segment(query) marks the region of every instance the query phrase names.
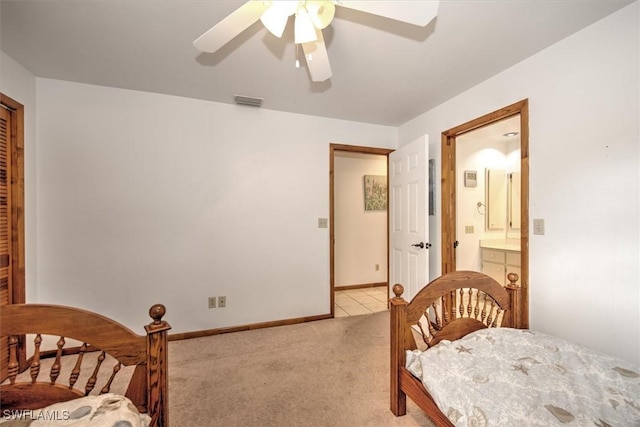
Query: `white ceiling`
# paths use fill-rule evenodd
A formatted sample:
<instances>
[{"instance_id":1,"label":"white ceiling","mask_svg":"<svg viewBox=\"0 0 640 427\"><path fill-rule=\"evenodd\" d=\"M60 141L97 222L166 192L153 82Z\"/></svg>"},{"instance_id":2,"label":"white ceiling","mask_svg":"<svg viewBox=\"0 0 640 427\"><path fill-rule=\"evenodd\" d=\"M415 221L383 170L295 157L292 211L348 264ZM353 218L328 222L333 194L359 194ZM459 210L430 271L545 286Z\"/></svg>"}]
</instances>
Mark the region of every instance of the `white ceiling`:
<instances>
[{"instance_id":1,"label":"white ceiling","mask_svg":"<svg viewBox=\"0 0 640 427\"><path fill-rule=\"evenodd\" d=\"M305 68L294 68L296 53L290 21L282 40L275 38L258 22L215 54L202 54L191 45L195 39L241 5L243 1L171 0L2 0L0 4L0 49L36 76L232 103L234 94L264 98L263 108L395 126L407 121L632 2L628 0L441 0L437 19L423 28L338 7L336 17L324 35L333 72L332 80L312 84Z\"/></svg>"}]
</instances>

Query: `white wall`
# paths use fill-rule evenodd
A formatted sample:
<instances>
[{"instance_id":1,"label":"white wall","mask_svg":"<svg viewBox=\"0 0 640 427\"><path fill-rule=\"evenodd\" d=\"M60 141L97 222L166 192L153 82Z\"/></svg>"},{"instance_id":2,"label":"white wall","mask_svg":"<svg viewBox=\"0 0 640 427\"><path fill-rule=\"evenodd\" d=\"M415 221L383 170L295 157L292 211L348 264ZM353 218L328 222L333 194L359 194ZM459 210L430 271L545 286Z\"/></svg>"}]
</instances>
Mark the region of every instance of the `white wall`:
<instances>
[{"instance_id":1,"label":"white wall","mask_svg":"<svg viewBox=\"0 0 640 427\"><path fill-rule=\"evenodd\" d=\"M26 298L27 302L32 302L37 299L37 291L38 287L37 274L36 227L36 105L36 78L24 68L0 50L0 92L24 106L24 166L25 228L25 262Z\"/></svg>"},{"instance_id":2,"label":"white wall","mask_svg":"<svg viewBox=\"0 0 640 427\"><path fill-rule=\"evenodd\" d=\"M156 301L166 304L173 332L177 333L330 313L328 229L318 229L317 218L329 216L329 144L334 143L394 148L398 129L176 97L37 78L38 110L38 246L39 302L72 304L98 311L136 328L147 321L146 309ZM227 308L207 309L208 296L227 296Z\"/></svg>"},{"instance_id":3,"label":"white wall","mask_svg":"<svg viewBox=\"0 0 640 427\"><path fill-rule=\"evenodd\" d=\"M556 334L636 362L640 363L639 186L639 107L640 91L638 1L405 124L399 130L401 144L427 132L432 136L431 154L437 159L439 176L441 150L438 135L448 129L523 99L529 98L530 160L530 218L544 218L546 223L546 235L530 235L530 319L532 328ZM431 221L434 248L440 248L440 215ZM437 250L431 262L431 272L434 277L440 273L441 253Z\"/></svg>"},{"instance_id":4,"label":"white wall","mask_svg":"<svg viewBox=\"0 0 640 427\"><path fill-rule=\"evenodd\" d=\"M381 155L336 151L334 162L334 181L335 273L335 286L347 286L387 282L387 211L364 211L363 175L387 175L387 156ZM375 269L377 263L379 270Z\"/></svg>"}]
</instances>

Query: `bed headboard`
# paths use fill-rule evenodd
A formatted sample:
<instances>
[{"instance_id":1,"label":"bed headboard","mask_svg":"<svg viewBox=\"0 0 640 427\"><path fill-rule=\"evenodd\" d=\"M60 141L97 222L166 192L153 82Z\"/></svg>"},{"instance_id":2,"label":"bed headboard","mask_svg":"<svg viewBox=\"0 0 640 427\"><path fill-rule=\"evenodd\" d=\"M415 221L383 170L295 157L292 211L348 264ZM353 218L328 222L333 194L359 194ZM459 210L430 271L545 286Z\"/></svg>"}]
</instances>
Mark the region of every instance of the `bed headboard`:
<instances>
[{"instance_id":1,"label":"bed headboard","mask_svg":"<svg viewBox=\"0 0 640 427\"><path fill-rule=\"evenodd\" d=\"M146 336L138 335L123 325L102 315L78 308L55 305L33 304L16 304L2 307L0 311L0 336L9 337L9 361L7 369L8 384L0 386L3 409L35 409L89 394L94 388L101 393L109 392L112 381L122 366L135 366L125 394L141 411L150 415L152 419L152 426L167 426L167 331L172 327L162 319L167 309L161 304L153 305L149 311L152 322L145 326ZM105 384L96 384L99 366L84 385L76 384L85 352L100 350L99 362L107 355L112 356L118 363L112 369ZM56 343L55 360L43 382L40 378L40 346L43 334L61 338ZM65 351L65 338L79 341L82 345L76 352L76 364L68 379L60 378L60 359ZM25 335L36 335L33 343L35 350L28 366L19 366L18 345ZM16 376L27 368L30 372L30 381L16 382Z\"/></svg>"},{"instance_id":2,"label":"bed headboard","mask_svg":"<svg viewBox=\"0 0 640 427\"><path fill-rule=\"evenodd\" d=\"M510 274L511 286L504 287L490 277L481 273L472 271L455 271L437 278L424 287L409 303L402 298L404 288L398 283L393 288L395 297L391 299L391 316L396 325L397 336L403 336L402 349L416 349L415 337L421 338L426 347L431 347L443 339L454 340L476 330L489 327L504 326L517 327L519 286L515 285L518 275Z\"/></svg>"}]
</instances>

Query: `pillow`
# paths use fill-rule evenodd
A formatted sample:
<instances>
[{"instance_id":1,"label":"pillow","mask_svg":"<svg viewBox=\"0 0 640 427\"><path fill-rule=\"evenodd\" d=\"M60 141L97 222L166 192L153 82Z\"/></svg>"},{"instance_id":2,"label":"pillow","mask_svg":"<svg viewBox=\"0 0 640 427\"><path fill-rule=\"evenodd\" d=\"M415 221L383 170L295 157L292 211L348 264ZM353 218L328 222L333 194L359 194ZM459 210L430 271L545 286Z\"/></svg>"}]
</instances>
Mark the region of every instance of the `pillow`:
<instances>
[{"instance_id":1,"label":"pillow","mask_svg":"<svg viewBox=\"0 0 640 427\"><path fill-rule=\"evenodd\" d=\"M123 396L111 393L94 396L87 396L65 402L57 403L38 410L12 411L3 411L2 416L5 420L0 421L1 427L81 427L85 426L98 427L148 427L151 420L148 415L140 413L130 400Z\"/></svg>"}]
</instances>

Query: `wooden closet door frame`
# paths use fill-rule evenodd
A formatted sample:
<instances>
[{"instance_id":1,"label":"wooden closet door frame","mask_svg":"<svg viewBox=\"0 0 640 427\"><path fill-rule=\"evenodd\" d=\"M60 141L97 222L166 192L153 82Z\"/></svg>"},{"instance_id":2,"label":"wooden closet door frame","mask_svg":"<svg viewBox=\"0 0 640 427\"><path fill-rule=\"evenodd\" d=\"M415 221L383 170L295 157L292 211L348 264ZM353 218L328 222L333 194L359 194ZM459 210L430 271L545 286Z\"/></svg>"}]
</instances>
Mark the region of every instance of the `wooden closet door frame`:
<instances>
[{"instance_id":1,"label":"wooden closet door frame","mask_svg":"<svg viewBox=\"0 0 640 427\"><path fill-rule=\"evenodd\" d=\"M465 123L443 132L441 141L442 155L442 195L441 203L442 215L441 219L442 223L442 274L456 270L456 259L454 243L456 239L456 138L462 134L520 114L521 164L521 278L521 316L518 323L523 329L529 327L529 228L529 123L528 98Z\"/></svg>"},{"instance_id":2,"label":"wooden closet door frame","mask_svg":"<svg viewBox=\"0 0 640 427\"><path fill-rule=\"evenodd\" d=\"M24 196L24 106L10 97L0 93L0 108L6 108L10 115L10 132L7 147L8 151L7 156L10 172L9 180L10 184L10 203L11 207L10 216L11 229L10 234L10 279L9 304L20 304L26 302L25 259L25 226L24 215L25 211ZM26 357L24 337L20 338L18 356L21 371L26 364Z\"/></svg>"},{"instance_id":3,"label":"wooden closet door frame","mask_svg":"<svg viewBox=\"0 0 640 427\"><path fill-rule=\"evenodd\" d=\"M6 95L0 93L0 103L9 110L11 118L11 138L9 142L11 167L11 249L12 299L13 304L25 303L26 299L25 284L25 238L24 215L24 106Z\"/></svg>"}]
</instances>

